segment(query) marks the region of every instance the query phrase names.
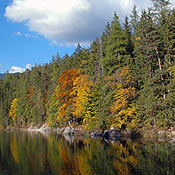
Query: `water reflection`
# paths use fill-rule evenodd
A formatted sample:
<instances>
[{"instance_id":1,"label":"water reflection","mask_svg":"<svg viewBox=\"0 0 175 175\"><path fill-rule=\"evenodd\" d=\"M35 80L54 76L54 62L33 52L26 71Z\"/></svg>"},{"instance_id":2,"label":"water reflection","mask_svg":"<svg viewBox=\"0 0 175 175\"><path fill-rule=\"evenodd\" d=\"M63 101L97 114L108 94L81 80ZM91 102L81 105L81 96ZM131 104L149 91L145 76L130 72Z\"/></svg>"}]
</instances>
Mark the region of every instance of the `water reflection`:
<instances>
[{"instance_id":1,"label":"water reflection","mask_svg":"<svg viewBox=\"0 0 175 175\"><path fill-rule=\"evenodd\" d=\"M55 135L44 135L40 133L18 132L0 132L0 174L11 175L57 175L109 175L134 175L136 174L143 175L175 174L175 147L169 143L151 143L138 141L136 142L128 141L106 142L101 139L97 140L89 139L66 138L66 139L61 136Z\"/></svg>"}]
</instances>

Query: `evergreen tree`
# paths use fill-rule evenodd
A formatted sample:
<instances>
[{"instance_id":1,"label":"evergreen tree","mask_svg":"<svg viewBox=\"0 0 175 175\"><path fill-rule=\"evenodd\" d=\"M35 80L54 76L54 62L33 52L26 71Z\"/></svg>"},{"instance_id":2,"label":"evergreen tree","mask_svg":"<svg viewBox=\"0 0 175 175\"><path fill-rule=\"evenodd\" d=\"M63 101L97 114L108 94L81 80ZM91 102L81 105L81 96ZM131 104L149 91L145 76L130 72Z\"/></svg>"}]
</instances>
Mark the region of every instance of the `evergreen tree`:
<instances>
[{"instance_id":1,"label":"evergreen tree","mask_svg":"<svg viewBox=\"0 0 175 175\"><path fill-rule=\"evenodd\" d=\"M126 46L127 57L129 57L125 60L127 61L127 65L129 66L131 65L132 67L133 61L134 51L134 47L132 41L132 34L131 27L128 20L128 19L127 15L125 19L123 26L124 24L124 28L126 32L127 45Z\"/></svg>"},{"instance_id":2,"label":"evergreen tree","mask_svg":"<svg viewBox=\"0 0 175 175\"><path fill-rule=\"evenodd\" d=\"M169 0L151 0L153 3L153 11L155 12L155 16L158 16L159 19L160 14L162 11L166 11L169 10L169 7L171 3L170 4Z\"/></svg>"},{"instance_id":3,"label":"evergreen tree","mask_svg":"<svg viewBox=\"0 0 175 175\"><path fill-rule=\"evenodd\" d=\"M122 28L119 21L119 17L115 14L114 15L114 19L112 22L111 28L108 40L107 42L106 55L103 59L102 61L105 75L110 75L114 73L120 67L125 65L126 63L126 57L127 53L126 49L127 45L126 31L123 29Z\"/></svg>"},{"instance_id":4,"label":"evergreen tree","mask_svg":"<svg viewBox=\"0 0 175 175\"><path fill-rule=\"evenodd\" d=\"M102 58L101 52L101 48L100 50L101 45L100 40L97 38L91 45L89 58L88 61L88 73L96 83L99 79L99 78L103 76L103 72L102 67L100 62L101 56Z\"/></svg>"},{"instance_id":5,"label":"evergreen tree","mask_svg":"<svg viewBox=\"0 0 175 175\"><path fill-rule=\"evenodd\" d=\"M130 23L133 31L134 33L137 27L138 27L139 21L139 17L137 9L135 5L134 5L133 9L130 15L131 18Z\"/></svg>"},{"instance_id":6,"label":"evergreen tree","mask_svg":"<svg viewBox=\"0 0 175 175\"><path fill-rule=\"evenodd\" d=\"M72 61L72 67L75 68L87 69L88 61L89 54L89 50L87 49L81 48L80 44L78 44L76 49L74 53L73 53L71 57Z\"/></svg>"},{"instance_id":7,"label":"evergreen tree","mask_svg":"<svg viewBox=\"0 0 175 175\"><path fill-rule=\"evenodd\" d=\"M159 43L160 41L158 32L156 30L155 25L153 21L153 17L151 11L146 12L145 10L142 14L140 23L139 27L140 31L140 35L138 41L138 47L136 51L138 51L137 56L136 62L135 62L138 67L137 70L138 76L138 80L142 80L141 84L139 84L141 90L139 96L139 98L137 102L138 104L138 108L141 110L137 113L139 114L141 118L150 115L145 115L145 113L151 114L149 118L148 116L147 119L152 121L151 118L157 114L155 114L157 107L157 95L158 89L157 90L155 89L160 87L160 80L159 76L157 76L159 68L157 59L158 60L160 59L158 53L157 54L158 50ZM148 95L148 98L145 98L146 94ZM152 83L154 80L154 84ZM160 90L159 93L160 95ZM150 108L151 105L151 110ZM156 110L155 108L156 105ZM144 114L141 113L143 112Z\"/></svg>"},{"instance_id":8,"label":"evergreen tree","mask_svg":"<svg viewBox=\"0 0 175 175\"><path fill-rule=\"evenodd\" d=\"M61 65L63 61L60 56L59 53L57 53L56 58L53 56L52 61L49 66L49 68L50 66L52 71L51 72L51 77L53 88L55 88L57 83L58 75L60 75L63 71L62 67L61 66Z\"/></svg>"}]
</instances>

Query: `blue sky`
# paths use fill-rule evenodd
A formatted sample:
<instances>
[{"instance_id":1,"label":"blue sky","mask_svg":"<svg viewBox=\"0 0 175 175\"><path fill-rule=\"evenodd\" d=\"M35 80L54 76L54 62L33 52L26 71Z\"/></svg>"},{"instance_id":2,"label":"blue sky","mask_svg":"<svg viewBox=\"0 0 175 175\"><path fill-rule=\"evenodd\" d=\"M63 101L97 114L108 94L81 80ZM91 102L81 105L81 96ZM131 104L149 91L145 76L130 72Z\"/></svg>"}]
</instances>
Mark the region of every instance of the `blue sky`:
<instances>
[{"instance_id":1,"label":"blue sky","mask_svg":"<svg viewBox=\"0 0 175 175\"><path fill-rule=\"evenodd\" d=\"M50 62L52 55L56 55L58 51L61 57L62 56L66 53L71 54L75 48L75 46L69 47L58 47L60 46L54 44L43 36L34 32L29 31L27 26L23 23L18 23L11 21L4 16L5 12L5 9L8 4L6 0L2 1L0 0L0 39L1 37L0 46L0 73L4 73L10 70L12 66L20 67L22 68L26 68L26 65L29 64L33 65L36 64L41 64ZM16 69L19 70L21 69Z\"/></svg>"},{"instance_id":2,"label":"blue sky","mask_svg":"<svg viewBox=\"0 0 175 175\"><path fill-rule=\"evenodd\" d=\"M4 73L8 71L12 73L17 71L21 72L25 70L26 66L29 67L29 65L49 63L53 55L56 55L58 51L62 58L66 53L70 55L76 48L77 43L87 47L90 43L104 31L106 22L111 21L115 10L119 16L124 17L129 14L135 3L140 10L151 4L150 0L146 0L143 2L140 0L93 0L46 0L0 0L0 36L1 40L0 45L0 73Z\"/></svg>"}]
</instances>

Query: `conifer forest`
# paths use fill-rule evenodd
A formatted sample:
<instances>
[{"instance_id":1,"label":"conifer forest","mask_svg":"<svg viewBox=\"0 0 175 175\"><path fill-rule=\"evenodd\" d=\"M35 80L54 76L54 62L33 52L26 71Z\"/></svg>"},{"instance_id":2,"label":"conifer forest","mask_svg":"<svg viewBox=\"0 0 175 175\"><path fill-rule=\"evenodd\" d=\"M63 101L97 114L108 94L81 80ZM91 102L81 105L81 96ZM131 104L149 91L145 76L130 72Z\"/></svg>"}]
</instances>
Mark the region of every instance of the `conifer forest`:
<instances>
[{"instance_id":1,"label":"conifer forest","mask_svg":"<svg viewBox=\"0 0 175 175\"><path fill-rule=\"evenodd\" d=\"M152 0L153 6L139 13L135 5L129 16L124 19L120 18L115 11L112 22L107 22L105 30L100 37L95 39L88 48L82 48L79 43L74 53L70 56L66 54L62 59L58 54L53 57L49 63L42 65L35 65L31 70L27 70L23 73L16 73L14 74L6 73L4 78L0 78L0 126L3 128L8 126L13 127L24 127L46 123L52 127L64 127L70 125L76 126L81 124L86 130L95 129L99 129L103 130L113 127L119 129L144 128L150 128L154 129L158 128L167 129L175 127L175 10L167 0Z\"/></svg>"}]
</instances>

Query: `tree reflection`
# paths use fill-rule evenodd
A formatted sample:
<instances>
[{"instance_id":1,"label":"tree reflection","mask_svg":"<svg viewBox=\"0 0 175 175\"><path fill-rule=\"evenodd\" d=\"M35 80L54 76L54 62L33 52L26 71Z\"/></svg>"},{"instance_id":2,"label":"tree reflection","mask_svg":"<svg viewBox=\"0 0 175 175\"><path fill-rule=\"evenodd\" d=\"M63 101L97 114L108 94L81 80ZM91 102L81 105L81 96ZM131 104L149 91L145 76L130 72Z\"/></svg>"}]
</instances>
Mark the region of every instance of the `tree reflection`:
<instances>
[{"instance_id":1,"label":"tree reflection","mask_svg":"<svg viewBox=\"0 0 175 175\"><path fill-rule=\"evenodd\" d=\"M33 134L26 132L0 132L0 172L5 174L24 175L38 174L49 175L104 175L135 175L149 174L153 175L158 174L174 174L175 172L174 164L175 160L175 148L169 143L159 144L161 143L147 143L127 141L106 142L101 139L96 140L90 139L79 139L75 138L71 142L67 141L61 136L51 135L47 136L37 133Z\"/></svg>"}]
</instances>

